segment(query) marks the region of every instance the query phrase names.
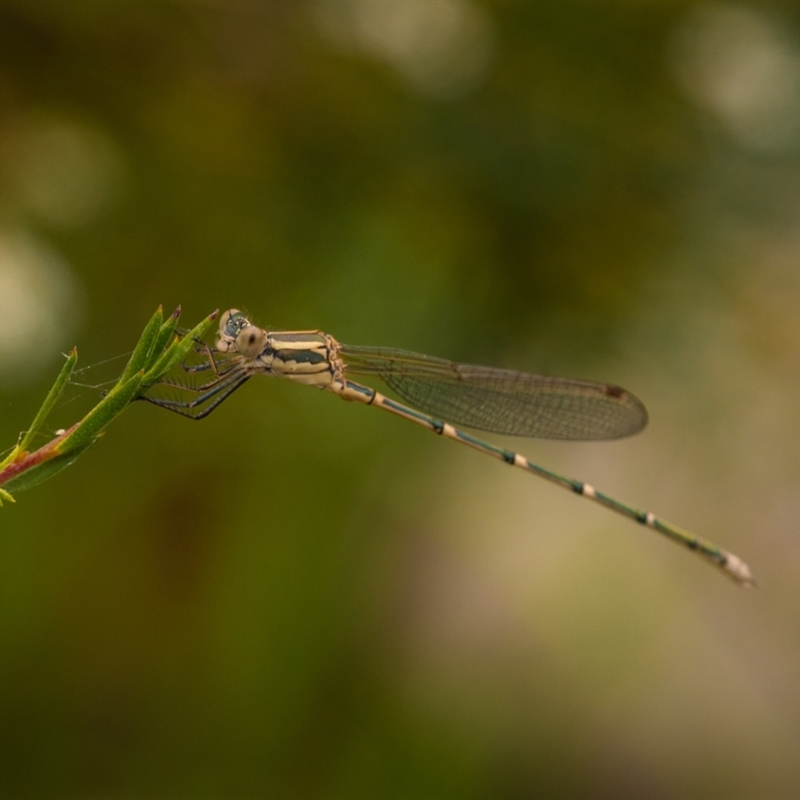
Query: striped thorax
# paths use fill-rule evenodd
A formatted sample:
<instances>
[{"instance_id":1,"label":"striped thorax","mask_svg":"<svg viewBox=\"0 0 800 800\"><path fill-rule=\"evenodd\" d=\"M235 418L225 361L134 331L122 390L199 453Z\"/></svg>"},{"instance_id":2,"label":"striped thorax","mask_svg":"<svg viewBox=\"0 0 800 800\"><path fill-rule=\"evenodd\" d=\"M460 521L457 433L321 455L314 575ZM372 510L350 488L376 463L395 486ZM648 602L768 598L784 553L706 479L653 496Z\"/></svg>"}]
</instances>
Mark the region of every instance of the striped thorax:
<instances>
[{"instance_id":1,"label":"striped thorax","mask_svg":"<svg viewBox=\"0 0 800 800\"><path fill-rule=\"evenodd\" d=\"M342 379L343 364L339 356L339 344L334 338L318 330L306 331L267 331L251 324L242 312L233 309L225 312L221 319L216 349L223 353L237 353L243 360L243 364L249 374L270 374L303 384L325 388Z\"/></svg>"}]
</instances>

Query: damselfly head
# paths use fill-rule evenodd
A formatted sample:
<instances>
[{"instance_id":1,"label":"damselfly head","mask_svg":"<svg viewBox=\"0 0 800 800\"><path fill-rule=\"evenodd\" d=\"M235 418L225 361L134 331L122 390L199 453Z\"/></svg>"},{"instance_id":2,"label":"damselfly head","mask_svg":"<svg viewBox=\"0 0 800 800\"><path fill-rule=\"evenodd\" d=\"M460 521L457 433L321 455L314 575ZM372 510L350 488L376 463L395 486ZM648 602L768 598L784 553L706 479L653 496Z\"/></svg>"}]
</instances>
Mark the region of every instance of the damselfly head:
<instances>
[{"instance_id":1,"label":"damselfly head","mask_svg":"<svg viewBox=\"0 0 800 800\"><path fill-rule=\"evenodd\" d=\"M236 348L237 337L242 330L247 327L252 327L250 322L243 313L237 309L229 309L224 312L220 320L218 338L216 345L216 349L221 352L229 352Z\"/></svg>"},{"instance_id":2,"label":"damselfly head","mask_svg":"<svg viewBox=\"0 0 800 800\"><path fill-rule=\"evenodd\" d=\"M246 358L254 358L260 354L266 345L266 333L260 328L252 324L242 312L236 309L229 309L222 314L216 349L220 352L226 353L234 351Z\"/></svg>"}]
</instances>

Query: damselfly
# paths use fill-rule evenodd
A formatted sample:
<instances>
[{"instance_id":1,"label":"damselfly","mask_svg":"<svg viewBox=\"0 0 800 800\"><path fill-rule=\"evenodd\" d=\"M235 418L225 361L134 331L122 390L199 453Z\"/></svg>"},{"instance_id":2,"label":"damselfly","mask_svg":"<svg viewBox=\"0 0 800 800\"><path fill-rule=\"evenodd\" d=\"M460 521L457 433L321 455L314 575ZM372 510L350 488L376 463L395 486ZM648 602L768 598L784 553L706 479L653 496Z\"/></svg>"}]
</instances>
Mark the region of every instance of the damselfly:
<instances>
[{"instance_id":1,"label":"damselfly","mask_svg":"<svg viewBox=\"0 0 800 800\"><path fill-rule=\"evenodd\" d=\"M197 420L205 417L255 374L273 375L327 390L345 399L380 408L573 491L653 529L699 553L743 585L754 585L755 580L748 565L735 555L653 515L608 496L588 484L540 467L519 454L493 445L456 428L454 424L500 434L568 440L608 440L639 432L647 423L646 408L635 396L617 386L457 363L407 351L344 345L322 331L267 331L253 324L241 311L231 309L222 315L215 348L198 342L198 351L206 357L202 363L184 368L190 373L213 371L213 379L200 386L171 383L167 385L198 394L192 401L146 396L150 402ZM351 374L378 377L415 408L401 404L370 387L350 380Z\"/></svg>"}]
</instances>

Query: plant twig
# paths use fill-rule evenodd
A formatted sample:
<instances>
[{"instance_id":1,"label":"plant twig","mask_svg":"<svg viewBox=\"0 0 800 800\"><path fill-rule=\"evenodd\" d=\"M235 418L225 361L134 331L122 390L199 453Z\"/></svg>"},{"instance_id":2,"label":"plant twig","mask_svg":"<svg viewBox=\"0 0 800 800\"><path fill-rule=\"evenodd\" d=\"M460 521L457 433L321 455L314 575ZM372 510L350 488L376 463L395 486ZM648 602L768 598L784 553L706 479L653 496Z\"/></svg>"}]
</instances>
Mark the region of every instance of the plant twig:
<instances>
[{"instance_id":1,"label":"plant twig","mask_svg":"<svg viewBox=\"0 0 800 800\"><path fill-rule=\"evenodd\" d=\"M145 328L122 374L116 384L86 416L67 430L62 431L46 444L31 452L29 448L34 437L41 429L68 382L77 362L77 350L73 348L53 385L29 428L7 457L0 464L0 507L4 501L15 502L12 493L28 488L47 479L68 466L100 439L109 423L134 401L142 396L188 355L195 343L205 334L217 315L215 311L184 336L176 336L175 331L181 311L180 306L165 320L160 306Z\"/></svg>"}]
</instances>

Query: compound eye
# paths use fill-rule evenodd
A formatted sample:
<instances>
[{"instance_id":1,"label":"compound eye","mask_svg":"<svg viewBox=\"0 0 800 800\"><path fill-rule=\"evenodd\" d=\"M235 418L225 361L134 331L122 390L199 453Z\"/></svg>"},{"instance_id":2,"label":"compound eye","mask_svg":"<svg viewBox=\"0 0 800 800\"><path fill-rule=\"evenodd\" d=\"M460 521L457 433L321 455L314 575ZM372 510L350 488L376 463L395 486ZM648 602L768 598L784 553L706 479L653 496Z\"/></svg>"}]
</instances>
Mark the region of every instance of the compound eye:
<instances>
[{"instance_id":1,"label":"compound eye","mask_svg":"<svg viewBox=\"0 0 800 800\"><path fill-rule=\"evenodd\" d=\"M219 326L219 331L224 333L232 316L240 313L238 309L230 309L225 311L222 315L220 319Z\"/></svg>"},{"instance_id":2,"label":"compound eye","mask_svg":"<svg viewBox=\"0 0 800 800\"><path fill-rule=\"evenodd\" d=\"M244 314L239 309L230 309L225 311L220 319L219 328L220 335L226 335L234 338L239 330L249 323Z\"/></svg>"},{"instance_id":3,"label":"compound eye","mask_svg":"<svg viewBox=\"0 0 800 800\"><path fill-rule=\"evenodd\" d=\"M246 325L238 334L236 338L236 349L238 353L247 358L254 358L264 350L266 343L266 332L254 325Z\"/></svg>"}]
</instances>

